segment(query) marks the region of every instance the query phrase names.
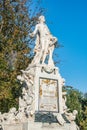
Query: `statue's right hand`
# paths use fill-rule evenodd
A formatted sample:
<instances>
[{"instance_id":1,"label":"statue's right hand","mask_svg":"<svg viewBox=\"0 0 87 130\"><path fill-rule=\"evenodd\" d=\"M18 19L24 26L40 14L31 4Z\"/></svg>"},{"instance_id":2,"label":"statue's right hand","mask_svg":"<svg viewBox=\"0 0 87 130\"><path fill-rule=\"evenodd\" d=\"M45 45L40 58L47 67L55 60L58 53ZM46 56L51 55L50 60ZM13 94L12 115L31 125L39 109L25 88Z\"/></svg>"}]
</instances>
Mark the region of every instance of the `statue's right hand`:
<instances>
[{"instance_id":1,"label":"statue's right hand","mask_svg":"<svg viewBox=\"0 0 87 130\"><path fill-rule=\"evenodd\" d=\"M31 38L35 36L33 35L35 34L31 33L29 35Z\"/></svg>"}]
</instances>

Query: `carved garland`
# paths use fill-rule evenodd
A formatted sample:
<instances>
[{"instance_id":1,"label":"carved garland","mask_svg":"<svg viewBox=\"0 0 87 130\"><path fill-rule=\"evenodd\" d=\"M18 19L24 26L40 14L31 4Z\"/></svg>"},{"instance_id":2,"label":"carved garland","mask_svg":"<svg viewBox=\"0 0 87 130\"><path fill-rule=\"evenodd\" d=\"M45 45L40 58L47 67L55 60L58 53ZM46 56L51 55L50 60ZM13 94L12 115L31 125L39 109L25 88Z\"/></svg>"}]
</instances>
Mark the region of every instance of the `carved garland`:
<instances>
[{"instance_id":1,"label":"carved garland","mask_svg":"<svg viewBox=\"0 0 87 130\"><path fill-rule=\"evenodd\" d=\"M45 71L46 73L50 74L54 72L55 75L55 69L46 67L42 67L41 72Z\"/></svg>"}]
</instances>

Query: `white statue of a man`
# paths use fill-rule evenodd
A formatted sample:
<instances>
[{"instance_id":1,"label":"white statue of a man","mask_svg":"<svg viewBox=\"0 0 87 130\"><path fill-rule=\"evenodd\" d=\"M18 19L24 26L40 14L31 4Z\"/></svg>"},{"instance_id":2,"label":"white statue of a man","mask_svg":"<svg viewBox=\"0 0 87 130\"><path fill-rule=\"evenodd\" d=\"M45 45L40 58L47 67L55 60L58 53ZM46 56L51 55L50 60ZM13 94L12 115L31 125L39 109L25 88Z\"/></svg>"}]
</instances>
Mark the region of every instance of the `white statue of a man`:
<instances>
[{"instance_id":1,"label":"white statue of a man","mask_svg":"<svg viewBox=\"0 0 87 130\"><path fill-rule=\"evenodd\" d=\"M36 34L36 44L34 50L34 51L36 54L32 62L32 63L37 64L35 63L40 63L44 64L48 53L49 57L48 64L53 65L54 63L52 57L53 52L56 41L57 43L57 38L52 36L52 35L49 30L46 24L45 25L45 20L44 16L40 16L39 18L39 22L36 26L34 31L32 31L34 32L29 35L32 37L34 37Z\"/></svg>"}]
</instances>

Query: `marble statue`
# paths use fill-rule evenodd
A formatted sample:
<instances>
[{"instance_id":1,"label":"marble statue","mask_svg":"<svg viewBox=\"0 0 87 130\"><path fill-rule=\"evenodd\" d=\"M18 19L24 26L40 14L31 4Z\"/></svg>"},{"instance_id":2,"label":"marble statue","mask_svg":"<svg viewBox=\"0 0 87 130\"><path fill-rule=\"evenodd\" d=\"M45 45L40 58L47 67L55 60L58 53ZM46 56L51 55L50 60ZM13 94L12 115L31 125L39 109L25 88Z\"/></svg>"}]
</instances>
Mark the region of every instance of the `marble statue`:
<instances>
[{"instance_id":1,"label":"marble statue","mask_svg":"<svg viewBox=\"0 0 87 130\"><path fill-rule=\"evenodd\" d=\"M14 107L10 109L8 113L8 115L7 122L10 123L12 122L15 123L15 120L16 108L14 108Z\"/></svg>"},{"instance_id":2,"label":"marble statue","mask_svg":"<svg viewBox=\"0 0 87 130\"><path fill-rule=\"evenodd\" d=\"M72 113L66 112L65 113L66 116L69 121L71 122L75 121L76 117L76 116L78 113L78 111L77 110L73 110L73 112Z\"/></svg>"},{"instance_id":3,"label":"marble statue","mask_svg":"<svg viewBox=\"0 0 87 130\"><path fill-rule=\"evenodd\" d=\"M78 111L77 110L73 110L73 112L72 113L66 112L65 113L66 118L69 120L70 124L70 128L68 129L73 130L80 130L80 129L75 122L76 117L78 113Z\"/></svg>"},{"instance_id":4,"label":"marble statue","mask_svg":"<svg viewBox=\"0 0 87 130\"><path fill-rule=\"evenodd\" d=\"M65 121L60 113L57 113L57 116L56 116L59 123L59 124L63 126L66 121Z\"/></svg>"},{"instance_id":5,"label":"marble statue","mask_svg":"<svg viewBox=\"0 0 87 130\"><path fill-rule=\"evenodd\" d=\"M19 98L19 112L17 116L19 120L20 118L20 121L22 117L21 114L22 116L21 112L22 113L26 114L24 115L28 117L33 115L34 113L34 107L33 109L34 103L33 105L34 99L34 94L35 96L34 91L34 87L33 86L34 82L34 78L32 74L31 75L30 70L24 70L26 71L22 70L21 69L22 75L18 75L17 77L18 81L19 79L21 83L25 82L25 87L22 88L22 97Z\"/></svg>"},{"instance_id":6,"label":"marble statue","mask_svg":"<svg viewBox=\"0 0 87 130\"><path fill-rule=\"evenodd\" d=\"M32 62L33 64L37 64L40 63L44 64L46 59L47 55L49 55L48 65L54 65L54 63L52 57L55 44L57 42L57 38L53 36L52 35L49 30L46 24L45 25L45 20L44 16L40 16L39 18L39 22L36 26L34 31L29 35L32 37L34 37L36 34L36 44L34 50L34 51L36 54Z\"/></svg>"},{"instance_id":7,"label":"marble statue","mask_svg":"<svg viewBox=\"0 0 87 130\"><path fill-rule=\"evenodd\" d=\"M67 100L66 97L66 92L62 92L62 100L63 110L64 112L67 111L66 100Z\"/></svg>"},{"instance_id":8,"label":"marble statue","mask_svg":"<svg viewBox=\"0 0 87 130\"><path fill-rule=\"evenodd\" d=\"M0 130L3 130L2 125L0 125Z\"/></svg>"},{"instance_id":9,"label":"marble statue","mask_svg":"<svg viewBox=\"0 0 87 130\"><path fill-rule=\"evenodd\" d=\"M35 27L35 29L31 34L30 32L30 37L34 37L36 38L35 47L34 49L35 55L31 63L25 70L21 70L21 75L19 75L17 76L17 80L19 80L22 85L22 92L20 97L19 98L19 107L17 111L15 108L11 108L8 113L0 114L0 124L7 124L9 127L8 129L3 129L6 130L15 130L13 129L9 129L11 124L22 124L27 122L29 126L29 128L31 124L31 128L22 129L25 130L32 129L32 130L36 129L41 130L44 129L40 127L40 125L42 121L43 124L44 119L44 117L46 121L48 117L48 121L46 122L47 124L51 118L55 130L59 129L60 130L79 130L79 129L75 122L76 116L78 112L75 110L71 113L68 112L69 109L67 108L66 103L66 92L62 92L62 87L63 87L65 83L65 79L61 77L58 67L55 66L54 63L52 56L53 56L53 52L55 47L56 42L58 41L57 38L52 35L49 30L46 24L45 25L45 20L44 16L40 16L39 19L38 23ZM37 116L36 114L41 117L39 117L38 118L40 118L40 123L34 122L37 118ZM47 129L45 127L44 130L48 130L48 126ZM56 123L58 123L57 125L57 129L56 127ZM68 121L70 123L67 123L67 119ZM52 111L52 114L49 112ZM19 126L18 129L16 130L19 130ZM53 118L54 116L54 120Z\"/></svg>"}]
</instances>

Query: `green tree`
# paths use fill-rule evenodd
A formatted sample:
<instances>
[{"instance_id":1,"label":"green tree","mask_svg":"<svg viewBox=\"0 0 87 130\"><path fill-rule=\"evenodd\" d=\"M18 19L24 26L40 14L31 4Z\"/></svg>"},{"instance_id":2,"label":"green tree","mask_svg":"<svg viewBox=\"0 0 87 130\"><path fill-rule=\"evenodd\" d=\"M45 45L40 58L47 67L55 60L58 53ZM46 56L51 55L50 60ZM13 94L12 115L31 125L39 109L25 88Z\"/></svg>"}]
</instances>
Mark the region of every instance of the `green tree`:
<instances>
[{"instance_id":1,"label":"green tree","mask_svg":"<svg viewBox=\"0 0 87 130\"><path fill-rule=\"evenodd\" d=\"M66 104L68 108L69 108L72 113L73 110L77 110L78 111L77 120L76 120L79 125L79 123L82 117L82 106L81 102L82 98L82 93L70 86L65 86L64 89L67 93L67 100Z\"/></svg>"},{"instance_id":2,"label":"green tree","mask_svg":"<svg viewBox=\"0 0 87 130\"><path fill-rule=\"evenodd\" d=\"M84 111L83 112L83 116L81 120L80 121L81 130L87 130L87 106L86 106Z\"/></svg>"},{"instance_id":3,"label":"green tree","mask_svg":"<svg viewBox=\"0 0 87 130\"><path fill-rule=\"evenodd\" d=\"M80 125L82 130L87 130L87 92L86 94L85 92L84 97L81 101L82 105L82 119L80 121Z\"/></svg>"},{"instance_id":4,"label":"green tree","mask_svg":"<svg viewBox=\"0 0 87 130\"><path fill-rule=\"evenodd\" d=\"M81 105L82 93L70 86L67 86L66 90L67 92L67 105L70 109L72 111L76 109L77 110L80 112L82 107Z\"/></svg>"},{"instance_id":5,"label":"green tree","mask_svg":"<svg viewBox=\"0 0 87 130\"><path fill-rule=\"evenodd\" d=\"M14 106L18 107L18 98L21 93L21 86L17 79L17 75L21 73L20 71L21 69L25 69L31 61L31 55L30 55L32 39L29 38L29 31L30 33L32 29L36 22L37 16L41 13L38 9L35 14L32 18L31 7L30 8L29 5L32 6L32 2L33 1L29 0L27 4L26 3L26 0L1 0L0 3L0 111L2 112L6 112L10 109L9 108ZM27 5L29 9L27 9L26 5Z\"/></svg>"},{"instance_id":6,"label":"green tree","mask_svg":"<svg viewBox=\"0 0 87 130\"><path fill-rule=\"evenodd\" d=\"M63 88L64 89L62 90L67 92L67 103L66 101L67 106L70 110L72 113L73 110L77 110L78 112L77 118L76 121L79 126L81 129L82 130L87 130L87 99L86 94L84 94L82 93L70 86L66 86Z\"/></svg>"}]
</instances>

